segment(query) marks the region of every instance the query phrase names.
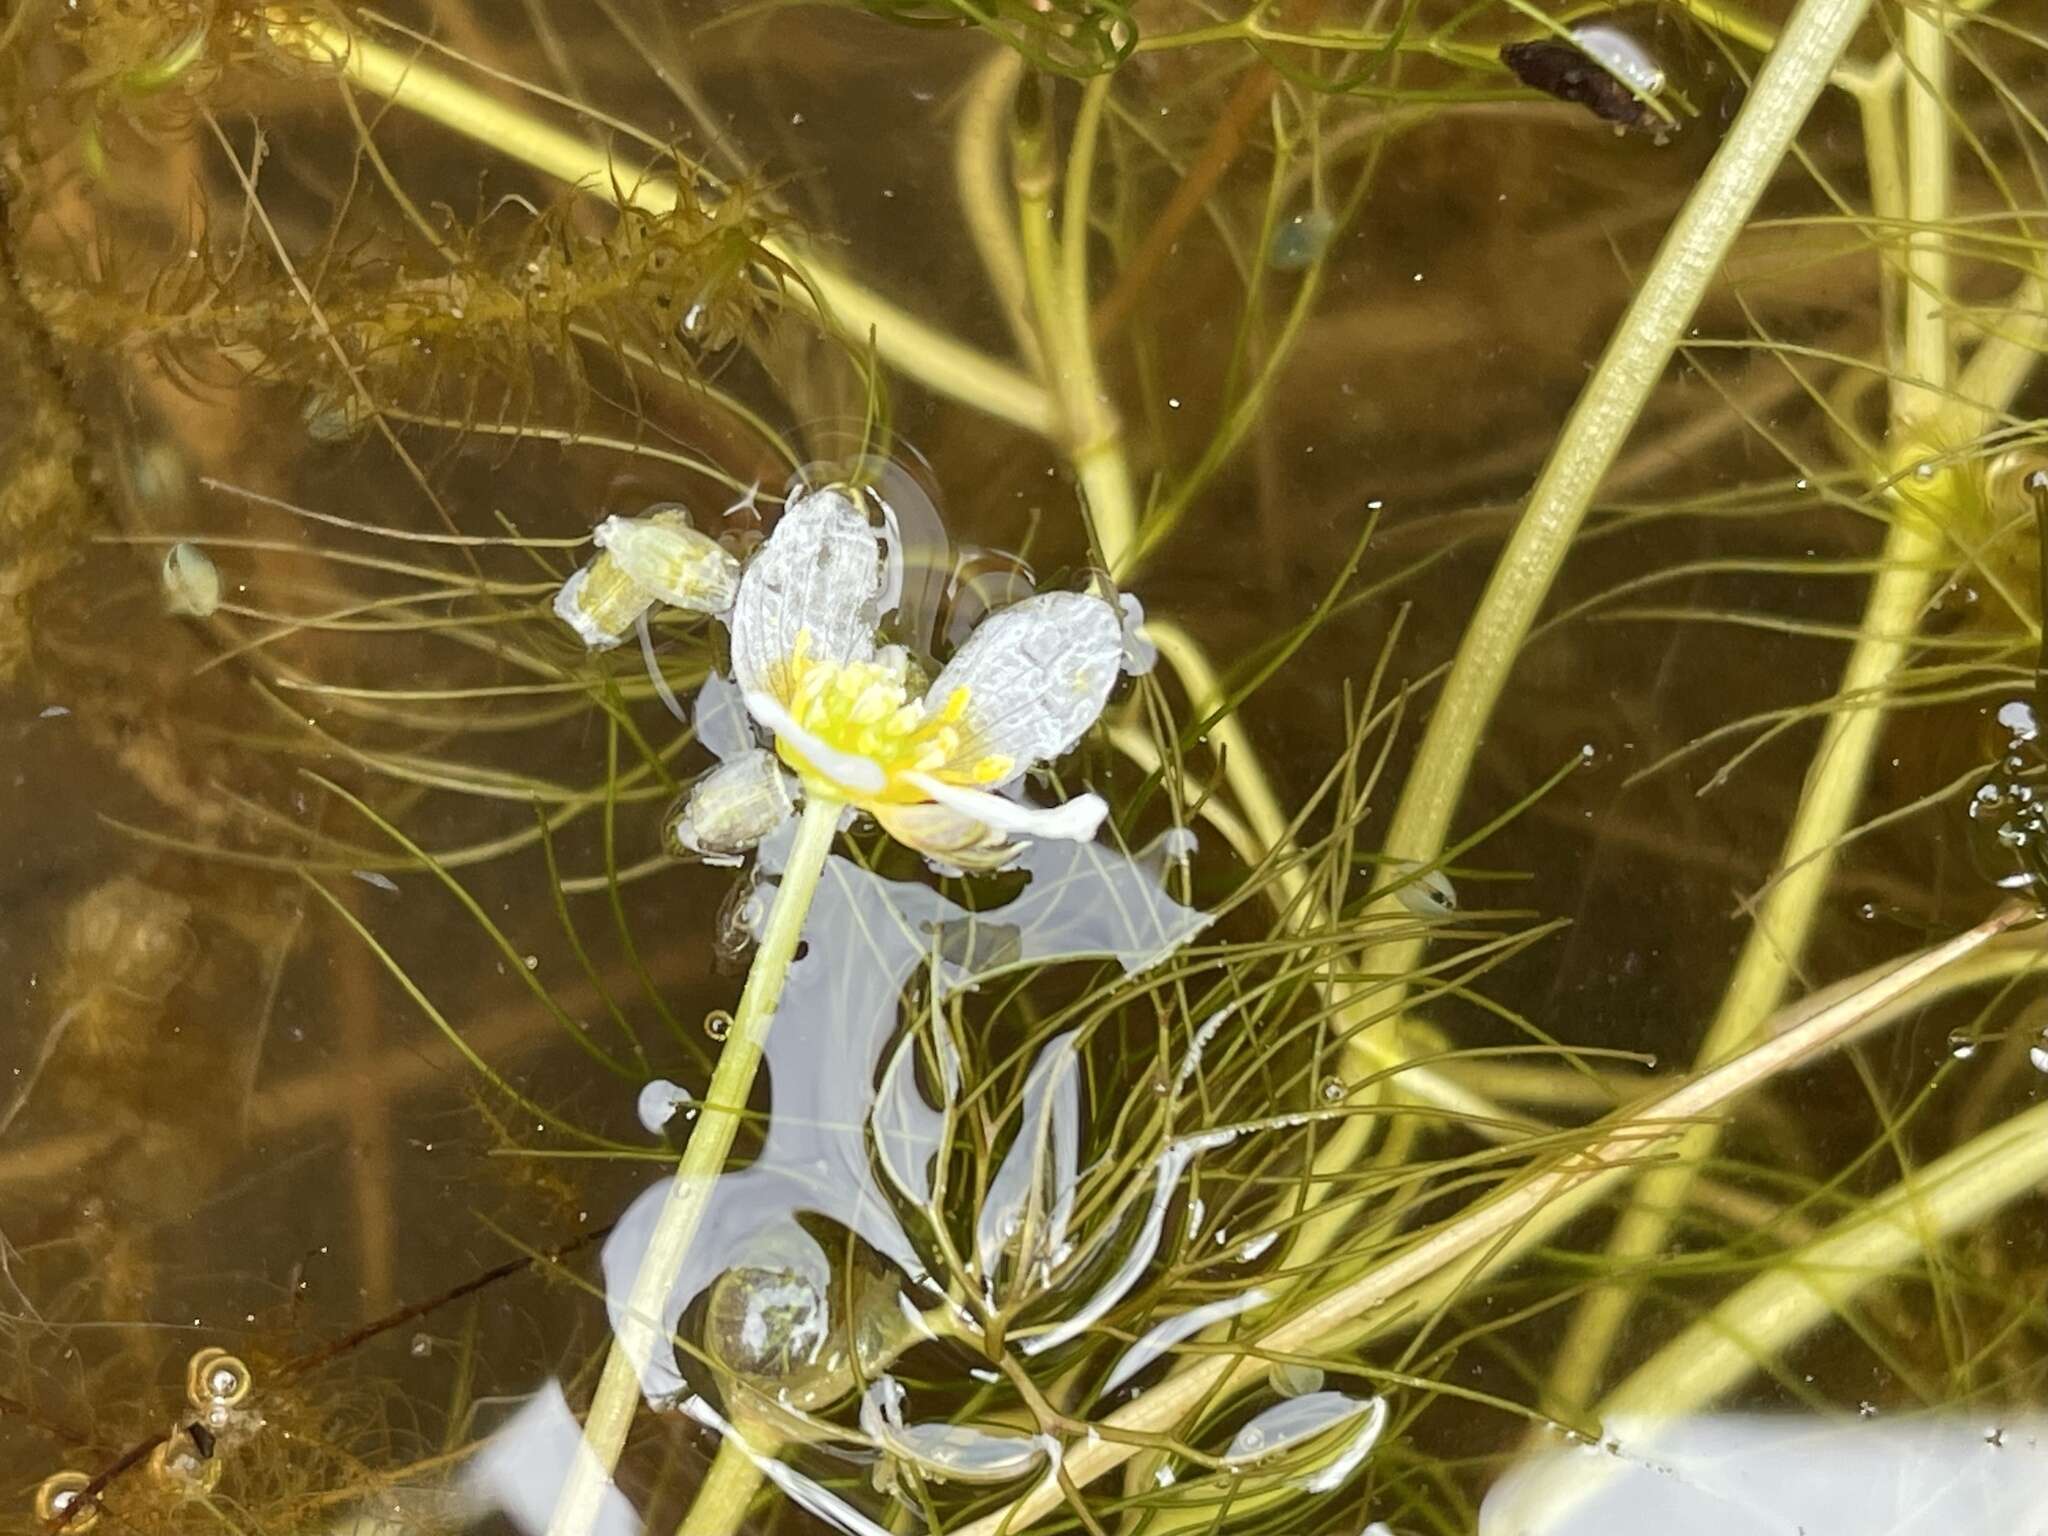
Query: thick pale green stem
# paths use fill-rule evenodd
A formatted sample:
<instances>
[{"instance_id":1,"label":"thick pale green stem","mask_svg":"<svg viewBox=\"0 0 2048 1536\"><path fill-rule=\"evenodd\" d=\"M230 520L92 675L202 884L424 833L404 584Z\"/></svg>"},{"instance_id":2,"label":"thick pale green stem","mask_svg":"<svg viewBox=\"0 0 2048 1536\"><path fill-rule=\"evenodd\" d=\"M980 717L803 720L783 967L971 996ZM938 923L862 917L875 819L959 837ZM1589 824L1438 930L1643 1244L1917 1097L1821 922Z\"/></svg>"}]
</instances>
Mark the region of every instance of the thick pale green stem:
<instances>
[{"instance_id":1,"label":"thick pale green stem","mask_svg":"<svg viewBox=\"0 0 2048 1536\"><path fill-rule=\"evenodd\" d=\"M1082 490L1092 530L1112 574L1124 574L1136 549L1136 504L1123 448L1121 425L1098 369L1091 332L1088 287L1088 205L1099 130L1111 79L1106 74L1091 82L1084 94L1067 163L1059 227L1055 226L1053 203L1055 174L1050 125L1040 115L1013 135L1013 171L1017 192L1019 243L1028 293L1060 423L1059 435Z\"/></svg>"},{"instance_id":2,"label":"thick pale green stem","mask_svg":"<svg viewBox=\"0 0 2048 1536\"><path fill-rule=\"evenodd\" d=\"M1893 495L1893 517L1859 631L1778 861L1779 876L1758 906L1726 991L1697 1053L1700 1066L1711 1066L1743 1048L1792 982L1831 883L1841 840L1855 822L1885 718L1885 687L1909 653L1945 548L1939 525L1942 475L1918 491L1913 460L1930 449L1943 416L1964 434L1981 428L1978 412L1949 404L1952 364L1947 315L1948 258L1938 229L1949 204L1952 159L1944 96L1947 51L1939 20L1909 7L1905 20L1905 196L1911 224L1903 298L1902 366L1891 395L1894 472L1912 494ZM1624 1277L1661 1249L1718 1137L1718 1127L1700 1126L1685 1136L1669 1165L1644 1176L1609 1241L1604 1272ZM1590 1401L1632 1304L1631 1290L1615 1284L1594 1290L1573 1318L1557 1355L1550 1386L1555 1410L1574 1413ZM1890 113L1887 93L1872 92L1860 102L1866 112ZM1874 184L1880 215L1898 191L1896 180Z\"/></svg>"},{"instance_id":3,"label":"thick pale green stem","mask_svg":"<svg viewBox=\"0 0 2048 1536\"><path fill-rule=\"evenodd\" d=\"M774 1438L764 1428L748 1427L748 1441L730 1435L722 1439L710 1469L694 1494L689 1508L678 1529L677 1536L729 1536L741 1529L747 1510L764 1480L761 1459L775 1454Z\"/></svg>"},{"instance_id":4,"label":"thick pale green stem","mask_svg":"<svg viewBox=\"0 0 2048 1536\"><path fill-rule=\"evenodd\" d=\"M680 194L675 184L592 146L586 139L508 106L432 64L316 18L298 17L271 27L278 43L306 56L334 61L351 82L574 187L657 213L673 208ZM769 237L762 249L800 275L809 288L792 287L792 297L815 302L822 315L858 346L872 341L880 357L928 388L1034 432L1050 435L1055 417L1046 391L1016 370L936 330L787 239Z\"/></svg>"},{"instance_id":5,"label":"thick pale green stem","mask_svg":"<svg viewBox=\"0 0 2048 1536\"><path fill-rule=\"evenodd\" d=\"M1384 850L1392 859L1428 864L1438 859L1497 700L1603 477L1660 379L1702 297L1868 8L1869 0L1801 0L1734 125L1675 221L1560 437L1473 616L1404 787ZM1346 1122L1318 1160L1318 1175L1332 1175L1355 1163L1372 1128L1369 1116ZM1397 978L1417 969L1423 944L1418 940L1369 952L1361 969ZM1329 1250L1348 1215L1306 1225L1291 1254L1294 1263ZM1383 1005L1398 1008L1398 996L1388 994Z\"/></svg>"},{"instance_id":6,"label":"thick pale green stem","mask_svg":"<svg viewBox=\"0 0 2048 1536\"><path fill-rule=\"evenodd\" d=\"M699 1114L625 1303L584 1429L584 1443L593 1454L574 1458L548 1526L548 1536L588 1536L641 1398L641 1384L655 1349L664 1341L663 1307L729 1154L756 1075L768 1031L833 839L842 804L830 796L809 794L747 981Z\"/></svg>"}]
</instances>

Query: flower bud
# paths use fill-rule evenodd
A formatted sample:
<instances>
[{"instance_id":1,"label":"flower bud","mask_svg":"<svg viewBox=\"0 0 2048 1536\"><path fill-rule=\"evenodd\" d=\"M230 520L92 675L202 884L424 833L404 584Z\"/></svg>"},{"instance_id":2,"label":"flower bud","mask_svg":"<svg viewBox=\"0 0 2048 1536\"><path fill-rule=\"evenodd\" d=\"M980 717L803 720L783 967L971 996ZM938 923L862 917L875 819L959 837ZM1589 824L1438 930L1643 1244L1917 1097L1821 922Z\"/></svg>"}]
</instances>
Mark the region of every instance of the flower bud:
<instances>
[{"instance_id":1,"label":"flower bud","mask_svg":"<svg viewBox=\"0 0 2048 1536\"><path fill-rule=\"evenodd\" d=\"M740 564L718 543L691 527L685 510L669 507L641 518L609 517L594 530L593 539L636 584L659 601L694 612L717 614L730 610L737 589Z\"/></svg>"},{"instance_id":2,"label":"flower bud","mask_svg":"<svg viewBox=\"0 0 2048 1536\"><path fill-rule=\"evenodd\" d=\"M696 781L668 832L674 844L711 862L735 863L792 814L795 804L789 780L771 751L752 747Z\"/></svg>"}]
</instances>

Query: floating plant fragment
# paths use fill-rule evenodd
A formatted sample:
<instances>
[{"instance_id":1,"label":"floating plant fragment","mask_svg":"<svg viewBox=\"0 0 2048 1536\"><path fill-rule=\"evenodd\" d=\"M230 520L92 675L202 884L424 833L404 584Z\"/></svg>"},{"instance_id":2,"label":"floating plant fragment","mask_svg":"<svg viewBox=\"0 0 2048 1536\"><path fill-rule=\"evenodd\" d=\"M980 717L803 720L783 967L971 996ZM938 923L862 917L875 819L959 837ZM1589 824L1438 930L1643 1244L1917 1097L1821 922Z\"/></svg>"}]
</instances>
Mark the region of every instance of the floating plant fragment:
<instances>
[{"instance_id":1,"label":"floating plant fragment","mask_svg":"<svg viewBox=\"0 0 2048 1536\"><path fill-rule=\"evenodd\" d=\"M165 554L160 574L165 612L172 615L206 619L219 609L223 591L222 579L214 561L198 544L181 541L171 546Z\"/></svg>"},{"instance_id":2,"label":"floating plant fragment","mask_svg":"<svg viewBox=\"0 0 2048 1536\"><path fill-rule=\"evenodd\" d=\"M999 794L1072 747L1100 715L1118 671L1124 643L1121 615L1112 603L1086 593L1043 593L996 612L980 623L928 688L905 650L878 644L885 565L882 538L847 492L831 487L795 499L740 579L731 617L733 668L748 710L811 793L826 795L870 814L897 840L961 868L996 868L1014 858L1019 837L1089 841L1108 810L1092 793L1048 809Z\"/></svg>"},{"instance_id":3,"label":"floating plant fragment","mask_svg":"<svg viewBox=\"0 0 2048 1536\"><path fill-rule=\"evenodd\" d=\"M1522 83L1563 101L1578 104L1619 131L1668 131L1671 125L1648 103L1664 88L1665 74L1639 43L1617 28L1591 23L1573 30L1570 42L1555 36L1507 44L1500 49L1500 58Z\"/></svg>"},{"instance_id":4,"label":"floating plant fragment","mask_svg":"<svg viewBox=\"0 0 2048 1536\"><path fill-rule=\"evenodd\" d=\"M613 648L658 603L709 615L723 614L732 604L738 581L738 561L720 545L692 527L686 510L671 505L637 518L607 517L592 533L599 554L570 576L556 596L554 610L592 650Z\"/></svg>"}]
</instances>

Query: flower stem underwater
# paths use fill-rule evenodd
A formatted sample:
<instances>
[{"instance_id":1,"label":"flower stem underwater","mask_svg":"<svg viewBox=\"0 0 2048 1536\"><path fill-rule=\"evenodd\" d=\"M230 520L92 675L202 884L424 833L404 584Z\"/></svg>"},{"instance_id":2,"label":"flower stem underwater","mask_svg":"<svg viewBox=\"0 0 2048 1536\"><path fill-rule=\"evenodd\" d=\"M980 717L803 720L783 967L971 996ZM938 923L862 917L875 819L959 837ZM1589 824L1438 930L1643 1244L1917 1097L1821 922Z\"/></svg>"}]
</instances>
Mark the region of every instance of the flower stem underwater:
<instances>
[{"instance_id":1,"label":"flower stem underwater","mask_svg":"<svg viewBox=\"0 0 2048 1536\"><path fill-rule=\"evenodd\" d=\"M712 1188L728 1157L762 1057L764 1045L843 809L837 800L814 792L807 798L756 955L697 1120L621 1312L610 1351L584 1427L584 1444L593 1454L576 1458L556 1502L547 1536L588 1536L637 1409L643 1377L661 1334L665 1302L702 1219Z\"/></svg>"}]
</instances>

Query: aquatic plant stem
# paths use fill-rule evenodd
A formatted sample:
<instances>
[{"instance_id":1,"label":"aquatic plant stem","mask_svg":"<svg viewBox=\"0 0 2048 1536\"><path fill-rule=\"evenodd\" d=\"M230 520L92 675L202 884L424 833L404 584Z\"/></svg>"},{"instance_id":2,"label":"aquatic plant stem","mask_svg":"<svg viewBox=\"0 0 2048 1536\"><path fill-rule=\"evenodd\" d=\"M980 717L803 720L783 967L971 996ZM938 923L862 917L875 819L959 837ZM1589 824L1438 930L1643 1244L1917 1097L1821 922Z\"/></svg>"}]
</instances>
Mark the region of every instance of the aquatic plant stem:
<instances>
[{"instance_id":1,"label":"aquatic plant stem","mask_svg":"<svg viewBox=\"0 0 2048 1536\"><path fill-rule=\"evenodd\" d=\"M1952 406L1947 255L1937 229L1950 197L1952 149L1945 112L1946 44L1940 21L1910 7L1905 17L1905 210L1910 221L1903 292L1902 368L1891 389L1892 517L1860 626L1776 866L1777 876L1758 904L1723 997L1697 1052L1697 1065L1710 1067L1743 1047L1784 994L1798 969L1832 878L1841 843L1861 804L1883 724L1887 681L1908 657L1943 554L1940 477L1921 488L1914 461L1934 447L1943 417L1976 416L1970 405ZM1643 1177L1608 1242L1602 1273L1625 1278L1661 1249L1718 1137L1718 1126L1699 1126L1683 1137L1670 1164ZM1589 1404L1635 1298L1625 1283L1596 1287L1573 1316L1549 1379L1553 1409L1572 1413ZM1884 217L1899 189L1873 182L1875 210ZM1858 101L1863 112L1890 112L1884 92ZM1947 424L1972 436L1979 425L1972 418Z\"/></svg>"},{"instance_id":2,"label":"aquatic plant stem","mask_svg":"<svg viewBox=\"0 0 2048 1536\"><path fill-rule=\"evenodd\" d=\"M1027 289L1050 387L1057 406L1060 441L1082 491L1091 530L1111 575L1125 577L1137 549L1138 512L1123 447L1121 425L1099 373L1090 326L1088 279L1089 202L1094 160L1111 77L1101 75L1085 89L1065 167L1065 184L1056 228L1052 197L1056 181L1051 128L1044 108L1019 120L1012 133L1012 173L1016 189L1019 241Z\"/></svg>"},{"instance_id":3,"label":"aquatic plant stem","mask_svg":"<svg viewBox=\"0 0 2048 1536\"><path fill-rule=\"evenodd\" d=\"M272 21L268 33L278 44L301 56L335 64L349 81L379 97L417 113L569 185L657 214L674 208L681 195L677 185L632 163L622 163L581 137L503 103L423 59L315 16L295 13L289 21ZM881 358L933 391L1040 434L1051 435L1056 417L1046 390L1017 370L946 335L839 271L791 239L772 234L761 241L763 251L803 280L789 290L859 347L871 337Z\"/></svg>"},{"instance_id":4,"label":"aquatic plant stem","mask_svg":"<svg viewBox=\"0 0 2048 1536\"><path fill-rule=\"evenodd\" d=\"M1469 623L1402 790L1384 848L1388 860L1430 865L1440 857L1491 714L1603 478L1660 379L1702 298L1869 7L1870 0L1803 0L1788 21L1732 128L1668 231L1649 270L1573 410ZM1373 1118L1359 1115L1335 1133L1316 1162L1316 1180L1322 1184L1355 1163L1372 1131ZM1368 951L1360 970L1399 979L1418 968L1424 944L1420 937ZM1331 1249L1349 1212L1305 1224L1289 1260L1299 1264ZM1390 1013L1399 1011L1401 981L1395 979L1382 998Z\"/></svg>"},{"instance_id":5,"label":"aquatic plant stem","mask_svg":"<svg viewBox=\"0 0 2048 1536\"><path fill-rule=\"evenodd\" d=\"M584 1443L592 1455L574 1457L548 1526L548 1536L588 1536L640 1401L645 1370L665 1334L664 1306L727 1158L748 1099L770 1026L843 809L837 798L809 792L744 989L695 1124L619 1316L613 1341L584 1426Z\"/></svg>"},{"instance_id":6,"label":"aquatic plant stem","mask_svg":"<svg viewBox=\"0 0 2048 1536\"><path fill-rule=\"evenodd\" d=\"M761 1463L778 1452L774 1437L764 1425L749 1425L747 1431L753 1440L743 1440L735 1435L722 1437L708 1473L697 1487L676 1536L730 1536L741 1528L749 1507L765 1479Z\"/></svg>"}]
</instances>

